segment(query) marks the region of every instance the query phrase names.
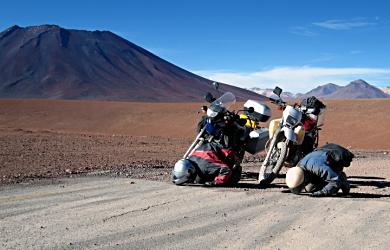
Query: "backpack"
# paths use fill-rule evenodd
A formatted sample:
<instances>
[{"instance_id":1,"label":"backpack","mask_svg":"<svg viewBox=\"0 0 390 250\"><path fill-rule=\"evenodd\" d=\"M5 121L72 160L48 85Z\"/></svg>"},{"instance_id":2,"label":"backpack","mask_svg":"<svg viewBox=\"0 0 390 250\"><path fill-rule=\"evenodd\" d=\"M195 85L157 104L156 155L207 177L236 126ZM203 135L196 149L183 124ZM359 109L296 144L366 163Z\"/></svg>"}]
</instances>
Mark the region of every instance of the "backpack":
<instances>
[{"instance_id":1,"label":"backpack","mask_svg":"<svg viewBox=\"0 0 390 250\"><path fill-rule=\"evenodd\" d=\"M317 150L326 151L329 158L330 157L331 158L336 168L337 167L349 167L352 160L355 157L354 154L347 149L337 144L328 143L330 144L325 144L325 145L316 149L317 152Z\"/></svg>"},{"instance_id":2,"label":"backpack","mask_svg":"<svg viewBox=\"0 0 390 250\"><path fill-rule=\"evenodd\" d=\"M314 111L312 112L314 115L318 115L322 109L326 108L326 105L325 105L319 100L314 96L312 96L307 98L306 98L302 100L301 105L306 107L309 109L314 109Z\"/></svg>"}]
</instances>

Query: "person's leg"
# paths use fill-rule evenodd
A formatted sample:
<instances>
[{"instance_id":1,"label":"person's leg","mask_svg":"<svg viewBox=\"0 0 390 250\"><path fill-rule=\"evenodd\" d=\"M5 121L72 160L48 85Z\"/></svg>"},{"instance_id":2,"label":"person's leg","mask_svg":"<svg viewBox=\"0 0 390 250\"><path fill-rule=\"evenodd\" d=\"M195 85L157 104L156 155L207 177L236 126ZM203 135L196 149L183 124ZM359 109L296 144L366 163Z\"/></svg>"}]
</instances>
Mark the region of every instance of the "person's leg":
<instances>
[{"instance_id":1,"label":"person's leg","mask_svg":"<svg viewBox=\"0 0 390 250\"><path fill-rule=\"evenodd\" d=\"M232 171L232 175L230 181L230 183L228 183L232 186L236 186L237 185L241 178L242 170L242 168L239 164L238 166L235 166Z\"/></svg>"}]
</instances>

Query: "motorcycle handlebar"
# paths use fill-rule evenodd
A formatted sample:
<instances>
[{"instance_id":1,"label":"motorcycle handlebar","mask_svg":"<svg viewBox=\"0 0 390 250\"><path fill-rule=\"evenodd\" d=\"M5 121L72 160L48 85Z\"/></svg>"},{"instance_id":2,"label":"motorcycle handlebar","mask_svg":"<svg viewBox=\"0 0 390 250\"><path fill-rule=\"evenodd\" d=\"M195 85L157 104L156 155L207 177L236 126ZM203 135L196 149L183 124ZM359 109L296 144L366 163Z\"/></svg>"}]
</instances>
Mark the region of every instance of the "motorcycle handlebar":
<instances>
[{"instance_id":1,"label":"motorcycle handlebar","mask_svg":"<svg viewBox=\"0 0 390 250\"><path fill-rule=\"evenodd\" d=\"M269 100L272 102L276 102L277 100L273 98L269 97Z\"/></svg>"},{"instance_id":2,"label":"motorcycle handlebar","mask_svg":"<svg viewBox=\"0 0 390 250\"><path fill-rule=\"evenodd\" d=\"M276 99L269 97L270 102L282 107L284 107L286 104L286 102L285 102L280 99Z\"/></svg>"}]
</instances>

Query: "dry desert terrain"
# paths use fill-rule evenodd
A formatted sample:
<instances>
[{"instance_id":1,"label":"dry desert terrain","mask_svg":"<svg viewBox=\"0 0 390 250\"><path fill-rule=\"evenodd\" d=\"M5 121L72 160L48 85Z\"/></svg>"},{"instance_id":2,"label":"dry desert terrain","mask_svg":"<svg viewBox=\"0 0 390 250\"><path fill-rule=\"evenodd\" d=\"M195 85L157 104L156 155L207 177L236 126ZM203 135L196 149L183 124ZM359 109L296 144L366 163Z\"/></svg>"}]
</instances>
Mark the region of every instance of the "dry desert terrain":
<instances>
[{"instance_id":1,"label":"dry desert terrain","mask_svg":"<svg viewBox=\"0 0 390 250\"><path fill-rule=\"evenodd\" d=\"M328 107L325 124L320 136L320 144L327 142L339 143L349 148L358 156L346 171L352 186L350 196L317 199L289 193L281 175L269 189L258 189L255 177L263 156L248 156L244 161L242 181L238 188L177 187L169 183L170 172L174 162L180 158L195 136L194 128L199 117L198 111L202 103L142 103L46 100L0 100L0 249L82 249L86 248L107 249L182 249L217 248L242 249L388 249L390 228L390 131L390 100L330 100L325 102ZM274 117L280 116L280 111L274 110Z\"/></svg>"}]
</instances>

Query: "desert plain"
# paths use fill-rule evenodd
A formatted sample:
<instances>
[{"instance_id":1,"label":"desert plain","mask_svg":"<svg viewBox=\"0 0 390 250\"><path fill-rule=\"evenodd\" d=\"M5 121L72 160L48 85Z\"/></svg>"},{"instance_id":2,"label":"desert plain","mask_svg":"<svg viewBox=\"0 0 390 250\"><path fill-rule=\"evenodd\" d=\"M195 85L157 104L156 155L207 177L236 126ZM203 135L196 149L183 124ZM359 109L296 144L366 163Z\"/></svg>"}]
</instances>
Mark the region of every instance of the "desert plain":
<instances>
[{"instance_id":1,"label":"desert plain","mask_svg":"<svg viewBox=\"0 0 390 250\"><path fill-rule=\"evenodd\" d=\"M0 100L0 249L52 249L97 248L148 249L217 248L240 249L388 249L390 228L390 100L382 99L368 100L326 100L327 109L325 124L320 132L320 145L328 142L337 143L349 148L356 156L352 164L346 171L352 186L350 196L313 199L304 194L297 196L288 192L282 174L269 189L259 189L256 184L256 173L263 159L262 155L247 155L243 165L242 181L237 188L176 187L170 183L170 172L175 162L183 155L195 136L195 126L200 117L199 110L204 103L151 103L55 100ZM271 105L274 119L282 114ZM237 103L234 109L240 109L243 103Z\"/></svg>"}]
</instances>

